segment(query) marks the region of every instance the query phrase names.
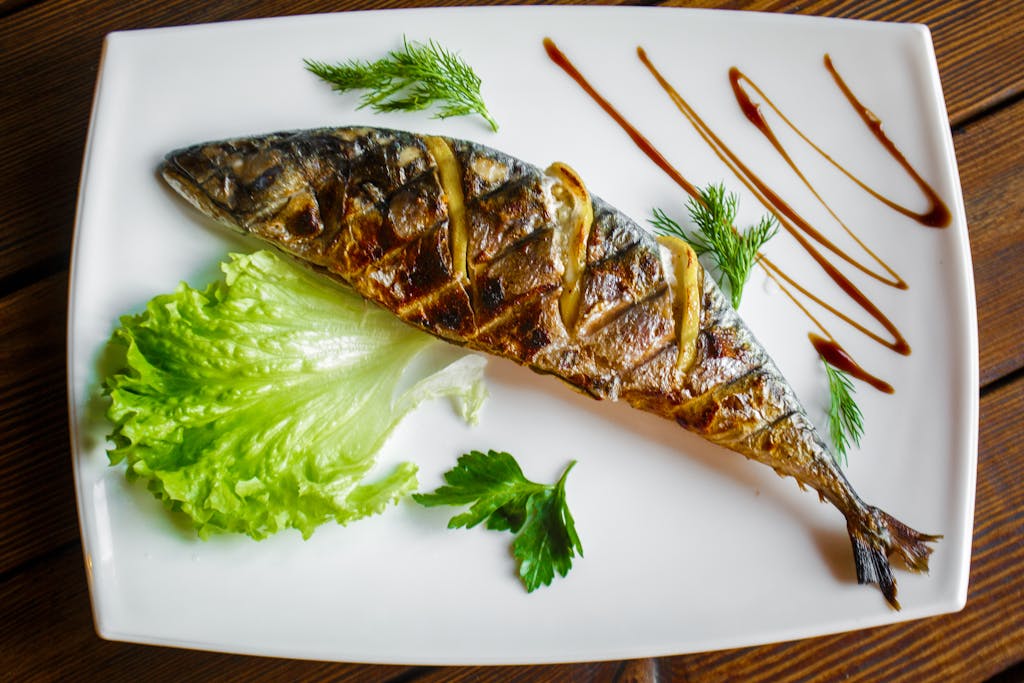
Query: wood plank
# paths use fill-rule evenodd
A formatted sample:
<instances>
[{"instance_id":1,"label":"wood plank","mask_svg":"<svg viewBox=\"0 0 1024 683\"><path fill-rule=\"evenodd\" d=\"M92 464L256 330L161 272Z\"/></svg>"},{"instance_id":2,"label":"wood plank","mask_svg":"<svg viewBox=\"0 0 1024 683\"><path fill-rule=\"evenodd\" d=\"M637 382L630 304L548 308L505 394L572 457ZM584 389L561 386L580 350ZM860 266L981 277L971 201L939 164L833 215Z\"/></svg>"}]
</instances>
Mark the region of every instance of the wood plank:
<instances>
[{"instance_id":1,"label":"wood plank","mask_svg":"<svg viewBox=\"0 0 1024 683\"><path fill-rule=\"evenodd\" d=\"M52 0L27 6L0 20L0 110L5 112L0 138L6 161L0 168L0 220L6 228L0 234L0 278L68 253L73 226L74 207L91 102L103 36L108 31L324 11L324 3L311 0L282 3L271 0L237 0L199 4L178 0L156 3L124 3L113 0ZM1019 66L1024 45L1012 31L1024 21L1024 3L904 2L893 5L883 0L854 2L824 1L795 5L800 12L873 19L892 11L894 17L909 21L925 21L932 26L950 114L955 122L1008 93L1019 92L1024 72ZM711 4L759 9L789 9L793 4L759 0L746 3L715 2ZM334 3L333 8L370 9L400 6L401 2L365 2Z\"/></svg>"},{"instance_id":2,"label":"wood plank","mask_svg":"<svg viewBox=\"0 0 1024 683\"><path fill-rule=\"evenodd\" d=\"M47 278L0 301L0 433L3 437L3 447L0 451L0 480L4 484L0 500L0 574L31 558L78 538L78 531L67 424L65 368L65 320L67 281L65 274Z\"/></svg>"},{"instance_id":3,"label":"wood plank","mask_svg":"<svg viewBox=\"0 0 1024 683\"><path fill-rule=\"evenodd\" d=\"M955 132L954 136L964 193L974 267L980 341L979 358L981 382L983 386L1024 366L1024 337L1021 333L1021 322L1024 318L1024 298L1010 294L1021 291L1020 278L1021 266L1024 262L1024 175L1024 148L1019 139L1024 127L1024 100L1018 102Z\"/></svg>"},{"instance_id":4,"label":"wood plank","mask_svg":"<svg viewBox=\"0 0 1024 683\"><path fill-rule=\"evenodd\" d=\"M38 0L0 0L0 17L2 17L13 13L29 5Z\"/></svg>"},{"instance_id":5,"label":"wood plank","mask_svg":"<svg viewBox=\"0 0 1024 683\"><path fill-rule=\"evenodd\" d=\"M80 545L73 544L35 563L28 569L0 583L0 678L13 681L164 681L243 680L250 683L279 681L328 680L341 682L386 681L416 672L406 666L373 666L253 657L106 641L99 638L94 631Z\"/></svg>"},{"instance_id":6,"label":"wood plank","mask_svg":"<svg viewBox=\"0 0 1024 683\"><path fill-rule=\"evenodd\" d=\"M416 678L416 683L532 683L538 681L586 681L590 683L654 683L659 680L659 659L638 659L633 660L546 665L527 665L513 667L442 667L426 671Z\"/></svg>"}]
</instances>

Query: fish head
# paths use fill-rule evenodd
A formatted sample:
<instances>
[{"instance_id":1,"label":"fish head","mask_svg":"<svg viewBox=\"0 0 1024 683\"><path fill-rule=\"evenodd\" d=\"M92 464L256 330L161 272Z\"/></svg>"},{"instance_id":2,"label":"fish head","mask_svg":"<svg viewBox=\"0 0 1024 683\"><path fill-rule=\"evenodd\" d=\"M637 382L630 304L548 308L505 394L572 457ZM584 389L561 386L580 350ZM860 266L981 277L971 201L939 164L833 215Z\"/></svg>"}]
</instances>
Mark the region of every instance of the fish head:
<instances>
[{"instance_id":1,"label":"fish head","mask_svg":"<svg viewBox=\"0 0 1024 683\"><path fill-rule=\"evenodd\" d=\"M237 231L254 235L288 252L304 254L323 229L319 208L307 169L297 163L275 136L201 144L173 151L166 156L159 170L164 180L184 198L205 215Z\"/></svg>"}]
</instances>

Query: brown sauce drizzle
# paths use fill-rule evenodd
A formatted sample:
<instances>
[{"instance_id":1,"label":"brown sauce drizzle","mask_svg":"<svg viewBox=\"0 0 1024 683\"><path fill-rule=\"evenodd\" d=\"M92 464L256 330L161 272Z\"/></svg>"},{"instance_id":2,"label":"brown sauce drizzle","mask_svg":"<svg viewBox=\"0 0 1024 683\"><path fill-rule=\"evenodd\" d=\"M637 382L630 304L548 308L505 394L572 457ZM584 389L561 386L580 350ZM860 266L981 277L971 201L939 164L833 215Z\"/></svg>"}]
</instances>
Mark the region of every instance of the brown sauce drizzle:
<instances>
[{"instance_id":1,"label":"brown sauce drizzle","mask_svg":"<svg viewBox=\"0 0 1024 683\"><path fill-rule=\"evenodd\" d=\"M681 174L675 167L670 164L648 139L644 136L626 119L601 95L590 84L561 51L557 47L550 38L545 38L543 44L550 59L566 72L612 119L618 123L634 142L650 159L691 196L699 197L699 190L685 178Z\"/></svg>"},{"instance_id":2,"label":"brown sauce drizzle","mask_svg":"<svg viewBox=\"0 0 1024 683\"><path fill-rule=\"evenodd\" d=\"M917 212L886 197L856 176L827 153L790 120L760 88L736 67L731 68L729 74L731 85L738 104L746 117L768 140L820 202L828 208L787 152L761 112L760 105L754 103L744 88L748 88L760 97L764 105L770 108L782 122L801 138L814 151L869 195L893 210L925 226L938 228L947 227L952 219L949 209L929 183L922 178L890 138L884 132L882 122L858 100L835 69L828 54L824 58L824 63L837 85L873 135L883 147L911 178L925 196L930 206L926 212ZM852 232L829 208L832 217L881 265L891 274L895 275L876 255L860 242Z\"/></svg>"},{"instance_id":3,"label":"brown sauce drizzle","mask_svg":"<svg viewBox=\"0 0 1024 683\"><path fill-rule=\"evenodd\" d=\"M951 221L951 214L947 206L933 189L912 166L895 144L884 132L881 120L858 100L834 66L827 53L824 57L824 64L839 88L878 141L912 178L931 203L929 211L922 213L916 213L886 198L860 181L825 154L826 158L867 192L892 209L915 220L925 226L940 228L947 227Z\"/></svg>"},{"instance_id":4,"label":"brown sauce drizzle","mask_svg":"<svg viewBox=\"0 0 1024 683\"><path fill-rule=\"evenodd\" d=\"M780 223L848 296L885 328L893 339L886 339L868 329L800 285L764 256L759 261L769 275L826 336L809 333L811 344L826 361L886 393L893 393L891 385L871 374L854 361L788 288L787 284L873 340L902 355L910 354L910 346L894 324L812 244L812 240L868 275L891 286L905 290L907 284L853 234L820 197L780 143L756 105L740 85L744 83L752 88L779 117L810 145L860 187L887 206L929 227L942 227L950 222L949 210L933 190L910 165L895 145L882 131L881 122L859 102L832 66L827 54L825 63L837 84L882 145L911 176L929 199L932 207L925 213L916 213L889 200L847 171L792 124L761 90L737 69L730 70L730 79L739 104L747 118L764 134L819 201L867 254L889 274L887 278L873 271L841 250L805 220L767 184L749 169L713 131L652 64L642 48L637 48L638 56L687 119L717 155L758 198L775 213ZM697 188L669 163L661 153L593 87L549 38L544 38L544 46L548 56L574 80L630 137L641 150L691 197L700 198Z\"/></svg>"},{"instance_id":5,"label":"brown sauce drizzle","mask_svg":"<svg viewBox=\"0 0 1024 683\"><path fill-rule=\"evenodd\" d=\"M826 339L813 333L809 333L809 338L813 346L822 358L832 366L864 381L880 391L890 394L894 393L893 387L884 381L867 373L860 365L856 363L842 347L832 339Z\"/></svg>"},{"instance_id":6,"label":"brown sauce drizzle","mask_svg":"<svg viewBox=\"0 0 1024 683\"><path fill-rule=\"evenodd\" d=\"M804 135L802 131L793 124L763 92L738 69L734 67L729 72L730 82L738 104L746 117L769 141L779 154L828 213L858 245L867 254L888 273L889 278L882 276L837 248L818 231L814 229L802 219L795 222L817 242L848 263L868 275L885 284L901 289L907 289L907 284L896 272L876 255L839 217L823 199L784 147L764 117L759 106L752 101L749 95L743 88L744 83L754 90L775 113L811 147L845 174L852 178L845 168L836 163L831 157ZM853 178L855 182L866 188L859 180Z\"/></svg>"}]
</instances>

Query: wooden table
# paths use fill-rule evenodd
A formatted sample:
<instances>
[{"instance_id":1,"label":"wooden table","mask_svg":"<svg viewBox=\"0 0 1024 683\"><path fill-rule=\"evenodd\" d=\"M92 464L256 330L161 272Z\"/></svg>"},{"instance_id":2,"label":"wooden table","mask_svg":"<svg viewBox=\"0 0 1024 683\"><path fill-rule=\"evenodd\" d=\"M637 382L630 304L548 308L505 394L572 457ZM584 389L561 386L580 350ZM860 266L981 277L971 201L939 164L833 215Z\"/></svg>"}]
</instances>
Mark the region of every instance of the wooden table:
<instances>
[{"instance_id":1,"label":"wooden table","mask_svg":"<svg viewBox=\"0 0 1024 683\"><path fill-rule=\"evenodd\" d=\"M233 0L211 3L183 0L126 3L115 0L0 0L0 159L0 559L0 680L253 680L300 679L428 681L536 679L545 680L1019 680L1024 678L1024 454L1019 426L1024 402L1024 289L1019 276L1024 256L1024 105L1021 94L1024 83L1024 3L964 0L907 2L830 0L702 0L693 5L925 23L931 27L961 174L974 261L980 330L981 426L973 557L967 606L962 612L893 626L767 646L649 660L510 668L408 668L280 660L131 645L100 640L93 630L78 528L68 442L64 349L68 264L79 175L103 34L108 31L302 13L402 6L410 2Z\"/></svg>"}]
</instances>

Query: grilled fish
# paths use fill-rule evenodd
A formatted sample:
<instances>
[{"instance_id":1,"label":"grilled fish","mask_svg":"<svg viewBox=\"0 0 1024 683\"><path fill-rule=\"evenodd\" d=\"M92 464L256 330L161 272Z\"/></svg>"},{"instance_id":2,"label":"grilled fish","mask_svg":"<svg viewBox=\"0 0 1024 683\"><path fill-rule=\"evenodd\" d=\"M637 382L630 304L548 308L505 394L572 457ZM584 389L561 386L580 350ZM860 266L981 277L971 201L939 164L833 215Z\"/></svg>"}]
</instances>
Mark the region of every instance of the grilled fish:
<instances>
[{"instance_id":1,"label":"grilled fish","mask_svg":"<svg viewBox=\"0 0 1024 683\"><path fill-rule=\"evenodd\" d=\"M239 231L256 236L328 276L340 280L409 323L450 342L497 355L554 376L597 399L618 400L672 420L687 429L812 487L845 516L859 583L876 583L889 603L898 610L896 582L888 559L895 554L913 571L926 572L935 536L919 533L860 499L834 461L784 377L683 241L655 237L589 191L576 172L559 162L544 170L474 142L375 128L335 128L280 133L196 145L168 153L160 169L163 178L203 213Z\"/></svg>"}]
</instances>

